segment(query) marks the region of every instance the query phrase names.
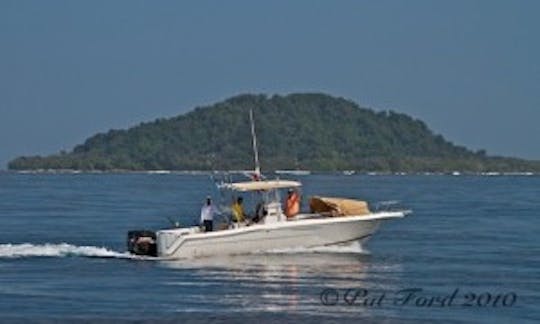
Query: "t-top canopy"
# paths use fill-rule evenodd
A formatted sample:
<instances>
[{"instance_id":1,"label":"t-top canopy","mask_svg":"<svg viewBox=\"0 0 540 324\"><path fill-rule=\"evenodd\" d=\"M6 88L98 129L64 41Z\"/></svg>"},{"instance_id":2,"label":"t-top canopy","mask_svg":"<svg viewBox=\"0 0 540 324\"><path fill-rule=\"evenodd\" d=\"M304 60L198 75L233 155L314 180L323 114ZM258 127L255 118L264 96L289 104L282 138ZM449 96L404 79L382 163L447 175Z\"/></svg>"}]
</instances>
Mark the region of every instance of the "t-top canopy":
<instances>
[{"instance_id":1,"label":"t-top canopy","mask_svg":"<svg viewBox=\"0 0 540 324\"><path fill-rule=\"evenodd\" d=\"M264 181L257 181L241 182L225 184L224 187L233 190L245 192L246 191L269 190L274 189L293 188L302 186L300 182L287 180L268 180Z\"/></svg>"}]
</instances>

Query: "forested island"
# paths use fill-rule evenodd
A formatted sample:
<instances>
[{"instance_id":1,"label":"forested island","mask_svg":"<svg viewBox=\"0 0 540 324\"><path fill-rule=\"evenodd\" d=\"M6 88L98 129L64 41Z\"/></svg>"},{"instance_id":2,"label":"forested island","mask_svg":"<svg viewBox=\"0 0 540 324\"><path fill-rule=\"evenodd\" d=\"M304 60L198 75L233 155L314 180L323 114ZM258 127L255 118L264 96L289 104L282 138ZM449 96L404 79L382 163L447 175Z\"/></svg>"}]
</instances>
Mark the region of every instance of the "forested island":
<instances>
[{"instance_id":1,"label":"forested island","mask_svg":"<svg viewBox=\"0 0 540 324\"><path fill-rule=\"evenodd\" d=\"M8 167L12 170L64 169L91 171L97 170L236 170L253 168L253 157L250 130L249 109L253 109L255 120L262 169L266 171L281 169L302 169L322 171L352 170L370 172L489 172L540 172L540 162L514 158L488 156L484 150L474 151L454 144L430 130L424 122L404 114L388 111L376 111L361 107L352 101L323 94L307 93L282 96L250 95L240 95L210 106L196 108L188 113L171 118L142 123L126 130L112 130L92 136L69 152L62 152L48 156L33 156L19 157L9 162Z\"/></svg>"}]
</instances>

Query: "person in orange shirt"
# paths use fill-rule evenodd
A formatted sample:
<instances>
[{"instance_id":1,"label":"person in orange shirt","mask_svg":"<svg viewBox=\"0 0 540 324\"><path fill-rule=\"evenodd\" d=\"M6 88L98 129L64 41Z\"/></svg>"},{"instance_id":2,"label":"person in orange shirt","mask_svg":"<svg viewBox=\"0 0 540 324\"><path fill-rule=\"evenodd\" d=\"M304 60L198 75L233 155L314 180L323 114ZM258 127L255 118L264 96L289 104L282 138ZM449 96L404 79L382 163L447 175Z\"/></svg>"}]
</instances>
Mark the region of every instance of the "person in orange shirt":
<instances>
[{"instance_id":1,"label":"person in orange shirt","mask_svg":"<svg viewBox=\"0 0 540 324\"><path fill-rule=\"evenodd\" d=\"M294 189L289 189L288 192L288 196L285 202L284 211L287 218L295 217L294 216L299 213L300 209L300 197L297 191L293 190Z\"/></svg>"}]
</instances>

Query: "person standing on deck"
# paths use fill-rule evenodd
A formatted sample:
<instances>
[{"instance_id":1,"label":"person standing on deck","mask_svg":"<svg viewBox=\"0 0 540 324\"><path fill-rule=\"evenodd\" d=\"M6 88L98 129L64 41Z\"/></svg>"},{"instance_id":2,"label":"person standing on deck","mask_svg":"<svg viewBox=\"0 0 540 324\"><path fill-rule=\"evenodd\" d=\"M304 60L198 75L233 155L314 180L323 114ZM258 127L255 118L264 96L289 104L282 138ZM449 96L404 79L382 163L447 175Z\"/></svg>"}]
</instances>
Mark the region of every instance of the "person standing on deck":
<instances>
[{"instance_id":1,"label":"person standing on deck","mask_svg":"<svg viewBox=\"0 0 540 324\"><path fill-rule=\"evenodd\" d=\"M289 188L288 192L288 196L285 202L284 211L285 214L287 218L289 218L293 217L300 212L300 197L297 191Z\"/></svg>"},{"instance_id":2,"label":"person standing on deck","mask_svg":"<svg viewBox=\"0 0 540 324\"><path fill-rule=\"evenodd\" d=\"M235 203L231 206L232 214L232 221L235 222L240 223L245 221L246 215L244 211L243 205L243 199L242 197L238 197Z\"/></svg>"},{"instance_id":3,"label":"person standing on deck","mask_svg":"<svg viewBox=\"0 0 540 324\"><path fill-rule=\"evenodd\" d=\"M213 231L213 217L216 212L217 212L216 208L212 205L212 201L209 195L206 200L206 202L201 209L201 213L200 220L201 224L205 227L205 232L209 232Z\"/></svg>"}]
</instances>

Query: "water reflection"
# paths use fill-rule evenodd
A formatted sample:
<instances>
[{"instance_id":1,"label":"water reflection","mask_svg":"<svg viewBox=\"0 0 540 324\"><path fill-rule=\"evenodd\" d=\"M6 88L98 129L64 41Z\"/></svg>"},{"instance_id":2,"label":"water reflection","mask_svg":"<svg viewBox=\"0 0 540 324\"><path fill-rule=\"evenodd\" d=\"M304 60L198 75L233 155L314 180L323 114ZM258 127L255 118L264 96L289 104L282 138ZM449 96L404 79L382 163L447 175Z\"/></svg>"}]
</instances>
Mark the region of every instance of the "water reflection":
<instances>
[{"instance_id":1,"label":"water reflection","mask_svg":"<svg viewBox=\"0 0 540 324\"><path fill-rule=\"evenodd\" d=\"M365 253L314 253L300 252L298 253L262 253L249 255L206 258L176 261L162 261L161 266L176 271L187 271L193 275L193 282L182 276L166 284L176 286L190 286L184 293L193 294L192 298L211 304L213 309L231 311L260 311L343 315L343 312L354 314L370 312L368 308L347 305L342 298L338 304L332 307L322 305L320 294L324 289L329 287L342 292L350 288L364 288L376 290L395 289L396 280L387 277L400 273L401 265L382 262Z\"/></svg>"}]
</instances>

